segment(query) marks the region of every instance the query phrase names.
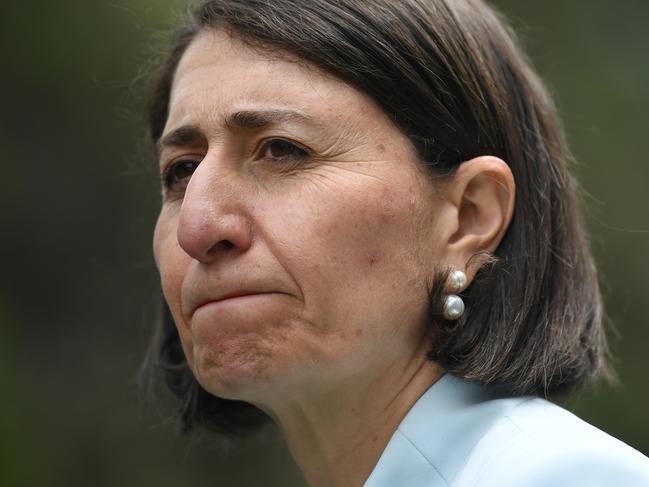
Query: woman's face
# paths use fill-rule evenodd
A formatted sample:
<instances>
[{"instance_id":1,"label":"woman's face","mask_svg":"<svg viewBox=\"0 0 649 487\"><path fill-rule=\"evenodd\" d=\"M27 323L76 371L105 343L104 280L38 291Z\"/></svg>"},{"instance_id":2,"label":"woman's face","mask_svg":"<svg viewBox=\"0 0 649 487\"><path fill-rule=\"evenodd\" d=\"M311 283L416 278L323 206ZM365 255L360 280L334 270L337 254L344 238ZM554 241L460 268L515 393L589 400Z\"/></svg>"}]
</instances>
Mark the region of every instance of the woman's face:
<instances>
[{"instance_id":1,"label":"woman's face","mask_svg":"<svg viewBox=\"0 0 649 487\"><path fill-rule=\"evenodd\" d=\"M164 199L155 232L154 249L165 296L176 323L188 361L201 385L218 396L261 403L287 393L314 394L350 380L370 380L426 351L427 288L437 265L444 262L437 242L438 210L443 199L421 167L409 142L372 100L352 87L302 62L293 62L256 51L221 31L206 31L195 39L181 60L173 83L168 120L159 146Z\"/></svg>"}]
</instances>

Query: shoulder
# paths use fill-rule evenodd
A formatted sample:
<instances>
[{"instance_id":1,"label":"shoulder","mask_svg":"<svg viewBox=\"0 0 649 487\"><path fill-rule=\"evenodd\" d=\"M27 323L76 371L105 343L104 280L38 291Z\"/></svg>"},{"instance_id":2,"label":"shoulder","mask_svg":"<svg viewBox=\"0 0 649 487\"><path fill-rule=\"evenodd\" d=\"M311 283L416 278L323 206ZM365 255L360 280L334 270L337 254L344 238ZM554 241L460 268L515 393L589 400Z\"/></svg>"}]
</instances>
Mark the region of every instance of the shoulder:
<instances>
[{"instance_id":1,"label":"shoulder","mask_svg":"<svg viewBox=\"0 0 649 487\"><path fill-rule=\"evenodd\" d=\"M573 414L545 400L532 398L525 400L499 400L511 405L499 419L491 424L489 429L470 454L464 467L451 485L460 487L476 485L487 487L511 487L524 485L528 487L571 487L586 486L590 487L619 486L631 487L649 486L649 459L627 445L582 420Z\"/></svg>"},{"instance_id":2,"label":"shoulder","mask_svg":"<svg viewBox=\"0 0 649 487\"><path fill-rule=\"evenodd\" d=\"M420 398L399 425L366 483L365 487L519 487L649 487L649 459L640 453L560 407L542 399L528 397L500 398L488 387L463 381L447 374Z\"/></svg>"}]
</instances>

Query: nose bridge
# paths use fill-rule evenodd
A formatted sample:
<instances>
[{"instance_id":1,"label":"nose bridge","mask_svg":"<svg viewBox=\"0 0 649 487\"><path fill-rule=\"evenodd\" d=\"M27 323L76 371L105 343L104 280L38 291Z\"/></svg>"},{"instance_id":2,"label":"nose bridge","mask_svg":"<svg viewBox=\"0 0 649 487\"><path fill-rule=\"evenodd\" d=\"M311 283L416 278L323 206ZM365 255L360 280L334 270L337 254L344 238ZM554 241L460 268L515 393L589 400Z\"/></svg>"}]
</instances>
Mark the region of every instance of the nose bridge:
<instances>
[{"instance_id":1,"label":"nose bridge","mask_svg":"<svg viewBox=\"0 0 649 487\"><path fill-rule=\"evenodd\" d=\"M219 162L215 156L206 156L196 169L187 186L181 207L177 231L178 244L194 259L205 262L224 251L245 250L250 246L252 240L250 223L244 209L243 184L241 178L234 170Z\"/></svg>"}]
</instances>

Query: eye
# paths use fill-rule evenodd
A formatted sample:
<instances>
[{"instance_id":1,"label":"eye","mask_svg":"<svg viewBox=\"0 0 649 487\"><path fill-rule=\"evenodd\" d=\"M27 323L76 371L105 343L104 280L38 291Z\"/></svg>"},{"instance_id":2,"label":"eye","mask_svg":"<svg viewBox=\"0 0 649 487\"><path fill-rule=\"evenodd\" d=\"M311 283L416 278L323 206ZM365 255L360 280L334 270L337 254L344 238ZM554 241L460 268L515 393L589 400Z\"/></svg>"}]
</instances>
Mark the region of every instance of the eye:
<instances>
[{"instance_id":1,"label":"eye","mask_svg":"<svg viewBox=\"0 0 649 487\"><path fill-rule=\"evenodd\" d=\"M277 163L298 164L305 161L310 158L310 154L306 149L295 143L284 139L273 139L266 142L262 147L261 158Z\"/></svg>"},{"instance_id":2,"label":"eye","mask_svg":"<svg viewBox=\"0 0 649 487\"><path fill-rule=\"evenodd\" d=\"M183 191L187 185L198 165L200 161L186 159L182 159L169 165L163 175L163 182L167 191L174 192Z\"/></svg>"}]
</instances>

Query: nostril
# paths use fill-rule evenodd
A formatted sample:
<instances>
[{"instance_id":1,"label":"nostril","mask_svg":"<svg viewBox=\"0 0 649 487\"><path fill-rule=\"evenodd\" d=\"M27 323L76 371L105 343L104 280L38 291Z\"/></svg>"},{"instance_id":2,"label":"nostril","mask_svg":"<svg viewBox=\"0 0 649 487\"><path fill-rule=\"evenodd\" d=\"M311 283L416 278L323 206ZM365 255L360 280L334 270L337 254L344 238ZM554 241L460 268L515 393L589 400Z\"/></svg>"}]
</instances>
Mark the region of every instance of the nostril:
<instances>
[{"instance_id":1,"label":"nostril","mask_svg":"<svg viewBox=\"0 0 649 487\"><path fill-rule=\"evenodd\" d=\"M229 240L221 240L214 246L214 250L228 250L232 249L235 245Z\"/></svg>"},{"instance_id":2,"label":"nostril","mask_svg":"<svg viewBox=\"0 0 649 487\"><path fill-rule=\"evenodd\" d=\"M225 213L218 208L205 211L205 205L198 204L194 206L189 205L185 199L177 230L177 239L180 246L188 255L197 260L206 263L219 256L229 255L236 251L245 252L250 246L252 242L251 226L247 219L239 214ZM217 211L224 214L215 214Z\"/></svg>"}]
</instances>

